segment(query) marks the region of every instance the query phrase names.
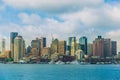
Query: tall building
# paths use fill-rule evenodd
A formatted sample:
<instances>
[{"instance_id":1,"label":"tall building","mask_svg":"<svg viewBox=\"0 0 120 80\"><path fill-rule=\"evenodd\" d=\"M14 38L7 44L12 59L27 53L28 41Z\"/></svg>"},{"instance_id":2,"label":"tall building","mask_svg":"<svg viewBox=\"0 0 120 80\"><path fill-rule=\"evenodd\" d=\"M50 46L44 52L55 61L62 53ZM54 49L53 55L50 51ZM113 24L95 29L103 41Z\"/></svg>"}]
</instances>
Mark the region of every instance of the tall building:
<instances>
[{"instance_id":1,"label":"tall building","mask_svg":"<svg viewBox=\"0 0 120 80\"><path fill-rule=\"evenodd\" d=\"M32 53L31 52L31 48L32 50L31 46L28 46L26 52L28 54Z\"/></svg>"},{"instance_id":2,"label":"tall building","mask_svg":"<svg viewBox=\"0 0 120 80\"><path fill-rule=\"evenodd\" d=\"M6 58L11 58L11 51L10 50L6 50L4 53Z\"/></svg>"},{"instance_id":3,"label":"tall building","mask_svg":"<svg viewBox=\"0 0 120 80\"><path fill-rule=\"evenodd\" d=\"M64 55L66 52L66 41L59 41L59 42L58 46L59 45L58 49L58 53L62 55Z\"/></svg>"},{"instance_id":4,"label":"tall building","mask_svg":"<svg viewBox=\"0 0 120 80\"><path fill-rule=\"evenodd\" d=\"M112 48L112 55L116 55L117 53L117 42L116 41L112 41L111 43L112 47L111 50Z\"/></svg>"},{"instance_id":5,"label":"tall building","mask_svg":"<svg viewBox=\"0 0 120 80\"><path fill-rule=\"evenodd\" d=\"M81 50L81 46L80 43L76 43L76 50Z\"/></svg>"},{"instance_id":6,"label":"tall building","mask_svg":"<svg viewBox=\"0 0 120 80\"><path fill-rule=\"evenodd\" d=\"M97 36L99 37L94 40L96 41L93 41L93 56L98 56L104 58L113 56L112 55L112 46L111 39L105 39L100 36Z\"/></svg>"},{"instance_id":7,"label":"tall building","mask_svg":"<svg viewBox=\"0 0 120 80\"><path fill-rule=\"evenodd\" d=\"M18 37L18 33L16 32L11 32L10 35L10 45L11 57L14 58L14 40L17 35Z\"/></svg>"},{"instance_id":8,"label":"tall building","mask_svg":"<svg viewBox=\"0 0 120 80\"><path fill-rule=\"evenodd\" d=\"M102 36L97 36L99 37L97 38L93 41L93 56L102 57L104 57L104 38L100 37Z\"/></svg>"},{"instance_id":9,"label":"tall building","mask_svg":"<svg viewBox=\"0 0 120 80\"><path fill-rule=\"evenodd\" d=\"M66 47L66 55L70 55L71 51L71 47L72 46L68 45Z\"/></svg>"},{"instance_id":10,"label":"tall building","mask_svg":"<svg viewBox=\"0 0 120 80\"><path fill-rule=\"evenodd\" d=\"M58 39L56 39L52 41L51 48L51 54L54 54L55 52L58 53L58 46L59 42Z\"/></svg>"},{"instance_id":11,"label":"tall building","mask_svg":"<svg viewBox=\"0 0 120 80\"><path fill-rule=\"evenodd\" d=\"M45 59L49 59L50 57L50 48L49 47L45 47L42 49L41 58Z\"/></svg>"},{"instance_id":12,"label":"tall building","mask_svg":"<svg viewBox=\"0 0 120 80\"><path fill-rule=\"evenodd\" d=\"M5 39L2 39L2 52L4 55L5 49Z\"/></svg>"},{"instance_id":13,"label":"tall building","mask_svg":"<svg viewBox=\"0 0 120 80\"><path fill-rule=\"evenodd\" d=\"M74 38L74 42L76 42L76 37L70 37L68 39L68 44L70 47L72 43L72 39Z\"/></svg>"},{"instance_id":14,"label":"tall building","mask_svg":"<svg viewBox=\"0 0 120 80\"><path fill-rule=\"evenodd\" d=\"M79 42L81 46L81 50L83 50L84 54L87 54L87 38L84 36L80 38L79 41Z\"/></svg>"},{"instance_id":15,"label":"tall building","mask_svg":"<svg viewBox=\"0 0 120 80\"><path fill-rule=\"evenodd\" d=\"M23 45L22 43L23 47L22 49L23 57L25 55L26 51L25 44L25 40L23 38Z\"/></svg>"},{"instance_id":16,"label":"tall building","mask_svg":"<svg viewBox=\"0 0 120 80\"><path fill-rule=\"evenodd\" d=\"M46 37L42 37L42 40L41 45L43 48L46 47Z\"/></svg>"},{"instance_id":17,"label":"tall building","mask_svg":"<svg viewBox=\"0 0 120 80\"><path fill-rule=\"evenodd\" d=\"M71 56L75 56L76 46L76 40L73 36L72 38L71 49Z\"/></svg>"},{"instance_id":18,"label":"tall building","mask_svg":"<svg viewBox=\"0 0 120 80\"><path fill-rule=\"evenodd\" d=\"M23 58L25 51L24 53L25 49L24 48L25 44L23 43L25 43L22 37L23 36L17 36L14 40L14 62L19 62L19 60Z\"/></svg>"},{"instance_id":19,"label":"tall building","mask_svg":"<svg viewBox=\"0 0 120 80\"><path fill-rule=\"evenodd\" d=\"M111 48L111 40L109 39L104 39L104 57L111 57L112 54L111 51L112 53Z\"/></svg>"},{"instance_id":20,"label":"tall building","mask_svg":"<svg viewBox=\"0 0 120 80\"><path fill-rule=\"evenodd\" d=\"M36 56L40 56L40 49L41 51L40 44L41 44L39 39L37 38L36 40L32 40L31 43L31 48L35 50L36 49L37 50L35 54L34 55L36 54Z\"/></svg>"},{"instance_id":21,"label":"tall building","mask_svg":"<svg viewBox=\"0 0 120 80\"><path fill-rule=\"evenodd\" d=\"M89 43L87 45L87 54L89 55L93 55L93 44Z\"/></svg>"}]
</instances>

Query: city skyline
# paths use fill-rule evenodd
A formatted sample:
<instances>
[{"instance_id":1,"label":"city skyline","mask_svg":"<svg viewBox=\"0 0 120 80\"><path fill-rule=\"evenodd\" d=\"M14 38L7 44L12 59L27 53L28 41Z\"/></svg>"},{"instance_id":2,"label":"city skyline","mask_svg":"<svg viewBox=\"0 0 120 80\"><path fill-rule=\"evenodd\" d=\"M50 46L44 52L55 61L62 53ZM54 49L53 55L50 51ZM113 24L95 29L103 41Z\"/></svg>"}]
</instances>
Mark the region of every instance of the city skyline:
<instances>
[{"instance_id":1,"label":"city skyline","mask_svg":"<svg viewBox=\"0 0 120 80\"><path fill-rule=\"evenodd\" d=\"M87 44L93 44L94 43L94 39L95 39L100 36L102 35L100 35L97 36L93 39L92 40L90 43L88 36L87 38L84 34L84 36L76 37L78 36L70 36L65 38L67 39L56 38L52 39L49 41L48 42L48 38L44 36L40 37L36 37L36 36L32 39L31 40L29 43L30 44L26 44L27 43L26 40L25 41L24 39L26 45L25 46L26 49L28 46L31 46L31 42L35 40L36 39L40 39L44 41L43 42L46 42L44 43L46 44L40 43L44 45L43 46L47 47L51 47L52 41L57 39L59 41L65 41L66 43L66 45L70 46L68 45L72 45L72 38L76 39L75 40L74 39L75 43L80 43L82 45L84 44L81 42L80 41L81 38L86 38L87 43L86 41L86 46L87 48ZM4 40L4 44L5 48L4 46L5 50L12 50L11 46L12 43L13 46L13 43L10 42L12 41L14 41L15 37L20 36L23 36L21 37L26 38L22 35L21 35L17 32L11 32L9 37L11 37L11 39L10 41L9 41L4 38L3 37L1 41L0 39L1 43L0 41L1 46L0 47L1 49L0 50L2 51L3 46L2 48L3 44L3 40ZM115 40L108 37L104 37L104 38L109 39L114 42L114 41L117 42ZM5 43L7 42L11 43L9 44ZM71 41L70 43L70 39L71 37ZM116 52L119 52L119 48L118 51ZM87 50L86 48L85 52ZM49 44L47 43L50 42ZM11 36L11 34L12 34L12 35ZM102 36L102 37L103 37L104 36ZM117 43L118 45L118 42ZM46 45L47 44L49 45ZM118 49L118 46L117 47ZM81 47L81 49L82 49L82 48ZM13 37L13 36L14 36L14 37ZM13 40L12 39L13 38ZM44 40L45 39L45 41Z\"/></svg>"},{"instance_id":2,"label":"city skyline","mask_svg":"<svg viewBox=\"0 0 120 80\"><path fill-rule=\"evenodd\" d=\"M69 0L69 2L68 4L68 0L63 0L59 2L55 0L48 1L44 0L45 1L34 0L28 1L30 0L24 0L26 1L20 0L16 0L18 1L12 0L1 0L0 3L0 39L1 41L3 37L4 38L6 39L7 48L8 50L10 42L9 44L10 39L9 38L10 34L8 33L13 32L17 32L25 38L26 44L30 44L30 41L35 38L38 37L44 36L47 37L48 44L49 43L51 43L51 34L55 38L66 40L67 40L68 37L73 36L79 37L84 36L85 36L89 39L88 41L92 42L98 35L102 35L103 37L110 38L118 42L118 52L120 48L120 39L119 35L120 31L119 24L120 26L120 19L119 15L120 11L120 1L118 0L79 0L81 1L75 0Z\"/></svg>"}]
</instances>

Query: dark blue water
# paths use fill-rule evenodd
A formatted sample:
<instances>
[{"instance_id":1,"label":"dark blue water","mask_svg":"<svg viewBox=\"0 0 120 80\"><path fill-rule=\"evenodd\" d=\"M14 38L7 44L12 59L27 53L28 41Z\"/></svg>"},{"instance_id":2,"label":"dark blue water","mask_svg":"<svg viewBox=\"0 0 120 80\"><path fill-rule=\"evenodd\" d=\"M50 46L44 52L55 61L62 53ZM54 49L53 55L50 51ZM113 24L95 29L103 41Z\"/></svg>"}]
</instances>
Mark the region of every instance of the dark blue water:
<instances>
[{"instance_id":1,"label":"dark blue water","mask_svg":"<svg viewBox=\"0 0 120 80\"><path fill-rule=\"evenodd\" d=\"M43 64L0 64L0 80L120 80L120 65L51 65L45 64L47 65Z\"/></svg>"}]
</instances>

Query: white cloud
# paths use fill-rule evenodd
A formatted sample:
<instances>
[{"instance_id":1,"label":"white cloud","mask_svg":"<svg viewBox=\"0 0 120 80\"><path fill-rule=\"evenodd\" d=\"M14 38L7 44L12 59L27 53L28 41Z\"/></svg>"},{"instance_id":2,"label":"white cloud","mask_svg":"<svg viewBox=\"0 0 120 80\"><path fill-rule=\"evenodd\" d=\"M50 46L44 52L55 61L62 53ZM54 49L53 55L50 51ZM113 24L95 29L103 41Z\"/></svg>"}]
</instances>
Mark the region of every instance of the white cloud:
<instances>
[{"instance_id":1,"label":"white cloud","mask_svg":"<svg viewBox=\"0 0 120 80\"><path fill-rule=\"evenodd\" d=\"M35 27L35 25L38 24L36 27L37 28L41 30L42 31L46 30L44 31L50 30L47 32L51 31L49 32L56 32L56 30L59 30L57 31L61 33L64 32L69 33L70 32L75 29L73 28L75 27L74 24L72 24L68 22L60 22L52 18L42 18L42 20L40 16L36 14L31 14L21 13L19 14L18 15L22 22L23 23L26 25L31 25ZM34 30L32 29L27 29L30 30Z\"/></svg>"},{"instance_id":2,"label":"white cloud","mask_svg":"<svg viewBox=\"0 0 120 80\"><path fill-rule=\"evenodd\" d=\"M97 7L102 4L103 4L104 0L59 0L61 1L55 0L2 0L5 4L14 8L19 9L32 9L39 10L45 12L58 13L65 12L69 12L73 11L78 10L81 8L86 7Z\"/></svg>"},{"instance_id":3,"label":"white cloud","mask_svg":"<svg viewBox=\"0 0 120 80\"><path fill-rule=\"evenodd\" d=\"M92 25L98 21L100 16L99 15L98 10L90 8L84 8L84 9L78 12L71 13L67 14L64 14L60 17L62 17L62 19L69 21L76 22L80 23L86 26L88 26Z\"/></svg>"},{"instance_id":4,"label":"white cloud","mask_svg":"<svg viewBox=\"0 0 120 80\"><path fill-rule=\"evenodd\" d=\"M105 36L110 38L114 41L117 41L117 49L119 53L120 49L120 34L119 36L120 32L120 29L116 30L113 30L106 33Z\"/></svg>"},{"instance_id":5,"label":"white cloud","mask_svg":"<svg viewBox=\"0 0 120 80\"><path fill-rule=\"evenodd\" d=\"M22 20L22 23L27 24L37 24L41 22L42 21L39 15L37 15L33 14L29 15L25 13L21 13L17 16Z\"/></svg>"}]
</instances>

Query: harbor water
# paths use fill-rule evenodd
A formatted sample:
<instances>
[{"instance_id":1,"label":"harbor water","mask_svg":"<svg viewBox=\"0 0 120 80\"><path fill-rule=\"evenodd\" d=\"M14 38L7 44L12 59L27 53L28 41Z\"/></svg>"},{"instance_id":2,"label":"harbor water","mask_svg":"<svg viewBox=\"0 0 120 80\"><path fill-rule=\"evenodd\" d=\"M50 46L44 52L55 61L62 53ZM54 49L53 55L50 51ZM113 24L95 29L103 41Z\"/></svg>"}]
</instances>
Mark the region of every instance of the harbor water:
<instances>
[{"instance_id":1,"label":"harbor water","mask_svg":"<svg viewBox=\"0 0 120 80\"><path fill-rule=\"evenodd\" d=\"M0 80L120 80L120 65L57 65L53 64L55 65L45 64L0 64Z\"/></svg>"}]
</instances>

